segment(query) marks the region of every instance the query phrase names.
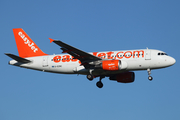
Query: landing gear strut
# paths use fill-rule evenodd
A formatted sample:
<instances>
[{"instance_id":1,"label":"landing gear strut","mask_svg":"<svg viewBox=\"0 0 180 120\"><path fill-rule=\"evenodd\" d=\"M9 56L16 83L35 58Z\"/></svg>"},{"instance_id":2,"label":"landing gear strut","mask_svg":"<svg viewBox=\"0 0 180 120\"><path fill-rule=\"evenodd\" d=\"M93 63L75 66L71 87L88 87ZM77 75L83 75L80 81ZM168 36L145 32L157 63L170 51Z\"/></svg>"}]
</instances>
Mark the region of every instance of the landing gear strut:
<instances>
[{"instance_id":1,"label":"landing gear strut","mask_svg":"<svg viewBox=\"0 0 180 120\"><path fill-rule=\"evenodd\" d=\"M90 69L89 72L90 74L87 75L87 80L88 78L91 82L92 81L94 77L93 77L92 73L93 69Z\"/></svg>"},{"instance_id":2,"label":"landing gear strut","mask_svg":"<svg viewBox=\"0 0 180 120\"><path fill-rule=\"evenodd\" d=\"M149 76L148 77L148 78L150 81L154 79L153 78L151 75L150 77L151 71L149 67L147 70Z\"/></svg>"},{"instance_id":3,"label":"landing gear strut","mask_svg":"<svg viewBox=\"0 0 180 120\"><path fill-rule=\"evenodd\" d=\"M104 76L100 76L100 80L96 83L96 85L98 88L102 88L103 86L103 84L101 80L106 77Z\"/></svg>"}]
</instances>

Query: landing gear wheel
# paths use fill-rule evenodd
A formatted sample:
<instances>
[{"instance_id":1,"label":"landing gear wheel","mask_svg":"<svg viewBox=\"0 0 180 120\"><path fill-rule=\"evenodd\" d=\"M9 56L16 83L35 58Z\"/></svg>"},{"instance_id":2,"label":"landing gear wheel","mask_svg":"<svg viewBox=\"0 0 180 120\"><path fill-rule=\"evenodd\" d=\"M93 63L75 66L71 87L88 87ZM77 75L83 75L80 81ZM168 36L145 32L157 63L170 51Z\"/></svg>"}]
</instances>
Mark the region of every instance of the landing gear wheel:
<instances>
[{"instance_id":1,"label":"landing gear wheel","mask_svg":"<svg viewBox=\"0 0 180 120\"><path fill-rule=\"evenodd\" d=\"M151 69L149 67L147 70L149 77L148 78L150 81L154 79L152 78L154 77L150 76L151 72Z\"/></svg>"},{"instance_id":2,"label":"landing gear wheel","mask_svg":"<svg viewBox=\"0 0 180 120\"><path fill-rule=\"evenodd\" d=\"M150 76L148 78L150 81L154 79L152 78L154 77Z\"/></svg>"},{"instance_id":3,"label":"landing gear wheel","mask_svg":"<svg viewBox=\"0 0 180 120\"><path fill-rule=\"evenodd\" d=\"M98 88L102 88L103 87L103 83L100 81L99 80L96 84Z\"/></svg>"},{"instance_id":4,"label":"landing gear wheel","mask_svg":"<svg viewBox=\"0 0 180 120\"><path fill-rule=\"evenodd\" d=\"M87 80L88 78L91 82L93 79L93 75L89 74L87 76Z\"/></svg>"}]
</instances>

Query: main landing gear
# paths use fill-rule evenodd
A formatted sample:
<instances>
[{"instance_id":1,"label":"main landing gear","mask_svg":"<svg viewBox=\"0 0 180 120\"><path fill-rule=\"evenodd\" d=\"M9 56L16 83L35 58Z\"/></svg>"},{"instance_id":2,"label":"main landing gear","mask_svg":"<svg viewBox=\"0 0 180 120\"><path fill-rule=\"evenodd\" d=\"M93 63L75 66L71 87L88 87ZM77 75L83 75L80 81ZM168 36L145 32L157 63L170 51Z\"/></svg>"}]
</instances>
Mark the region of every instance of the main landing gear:
<instances>
[{"instance_id":1,"label":"main landing gear","mask_svg":"<svg viewBox=\"0 0 180 120\"><path fill-rule=\"evenodd\" d=\"M92 75L93 69L91 69L90 68L89 73L87 76L87 80L88 78L91 82L93 80L94 76Z\"/></svg>"},{"instance_id":2,"label":"main landing gear","mask_svg":"<svg viewBox=\"0 0 180 120\"><path fill-rule=\"evenodd\" d=\"M103 86L103 84L101 80L106 77L104 76L100 76L100 80L96 83L96 85L98 88L102 88ZM88 74L87 77L88 80L92 81L94 77L92 74Z\"/></svg>"},{"instance_id":3,"label":"main landing gear","mask_svg":"<svg viewBox=\"0 0 180 120\"><path fill-rule=\"evenodd\" d=\"M98 88L102 88L103 86L103 84L101 80L106 77L104 76L100 76L100 80L96 83L96 85Z\"/></svg>"},{"instance_id":4,"label":"main landing gear","mask_svg":"<svg viewBox=\"0 0 180 120\"><path fill-rule=\"evenodd\" d=\"M88 74L87 77L88 80L92 81L94 77L93 76L92 74Z\"/></svg>"},{"instance_id":5,"label":"main landing gear","mask_svg":"<svg viewBox=\"0 0 180 120\"><path fill-rule=\"evenodd\" d=\"M151 82L153 79L153 77L151 75L150 77L151 71L149 67L147 70L149 76L148 77L148 78Z\"/></svg>"}]
</instances>

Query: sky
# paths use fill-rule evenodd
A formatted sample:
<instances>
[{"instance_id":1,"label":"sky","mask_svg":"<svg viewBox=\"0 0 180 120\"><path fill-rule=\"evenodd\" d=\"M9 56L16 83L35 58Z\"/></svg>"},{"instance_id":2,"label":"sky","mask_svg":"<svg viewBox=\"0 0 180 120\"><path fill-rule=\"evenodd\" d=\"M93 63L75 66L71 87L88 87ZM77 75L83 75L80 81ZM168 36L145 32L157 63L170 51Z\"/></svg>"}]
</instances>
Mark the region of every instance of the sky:
<instances>
[{"instance_id":1,"label":"sky","mask_svg":"<svg viewBox=\"0 0 180 120\"><path fill-rule=\"evenodd\" d=\"M0 81L0 120L70 120L74 119L81 120L110 120L108 119L119 120L121 119L126 120L180 120L180 101L179 58L180 30L180 0L88 0L32 0L28 1L20 0L0 0L0 34L1 38L0 51L1 58ZM66 75L43 72L16 67L7 64L12 59L4 55L4 53L10 53L18 55L18 53L12 30L14 28L23 28L26 32L43 51L48 54L58 54L62 52L56 44L50 43L48 38L58 39L86 52L122 50L141 49L145 48L162 50L176 59L176 64L170 67L152 71L153 80L149 82L147 71L135 71L135 82L127 84L119 83L112 81L107 78L102 80L104 87L100 89L96 87L96 83L99 79L97 78L92 81L87 80L85 75Z\"/></svg>"}]
</instances>

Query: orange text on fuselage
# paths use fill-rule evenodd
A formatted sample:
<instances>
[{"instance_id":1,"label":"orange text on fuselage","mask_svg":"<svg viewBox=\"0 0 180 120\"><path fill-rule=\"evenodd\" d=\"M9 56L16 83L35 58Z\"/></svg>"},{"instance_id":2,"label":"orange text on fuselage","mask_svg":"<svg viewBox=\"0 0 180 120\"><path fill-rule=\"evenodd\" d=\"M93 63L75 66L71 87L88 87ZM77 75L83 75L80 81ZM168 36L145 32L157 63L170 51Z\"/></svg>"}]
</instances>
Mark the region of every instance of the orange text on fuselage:
<instances>
[{"instance_id":1,"label":"orange text on fuselage","mask_svg":"<svg viewBox=\"0 0 180 120\"><path fill-rule=\"evenodd\" d=\"M93 52L93 55L103 59L121 59L125 58L127 59L132 58L136 58L134 57L139 58L141 55L143 59L144 55L144 51L142 50L137 50L135 51L122 51L114 53L115 52L105 52L107 53L103 52ZM69 55L58 55L54 57L53 60L55 63L62 62L71 62L69 61L73 62L77 62L79 60L77 59L73 59L75 58Z\"/></svg>"}]
</instances>

